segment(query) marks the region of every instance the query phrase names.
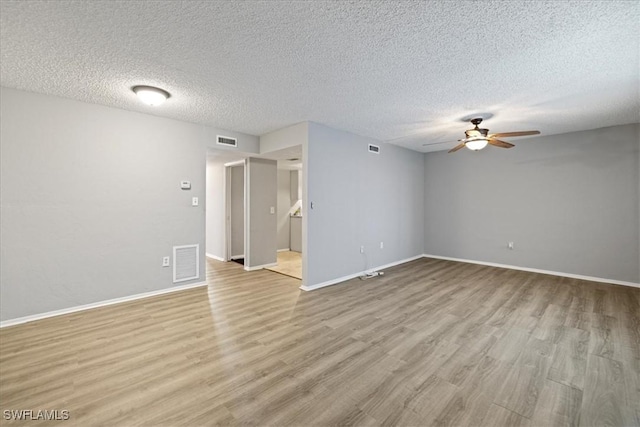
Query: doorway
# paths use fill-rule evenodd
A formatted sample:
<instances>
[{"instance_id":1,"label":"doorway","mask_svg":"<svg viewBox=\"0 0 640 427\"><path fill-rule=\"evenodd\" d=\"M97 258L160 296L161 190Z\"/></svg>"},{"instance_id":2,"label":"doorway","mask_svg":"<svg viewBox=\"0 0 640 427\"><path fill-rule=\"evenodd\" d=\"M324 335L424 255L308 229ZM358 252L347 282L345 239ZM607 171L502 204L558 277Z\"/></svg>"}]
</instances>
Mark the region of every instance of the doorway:
<instances>
[{"instance_id":1,"label":"doorway","mask_svg":"<svg viewBox=\"0 0 640 427\"><path fill-rule=\"evenodd\" d=\"M285 267L293 261L296 270L292 273L280 272L302 280L302 238L300 231L302 227L302 173L301 146L255 156L249 153L232 153L216 150L207 150L206 256L214 260L241 264L247 271Z\"/></svg>"},{"instance_id":2,"label":"doorway","mask_svg":"<svg viewBox=\"0 0 640 427\"><path fill-rule=\"evenodd\" d=\"M267 268L272 271L302 280L302 217L303 213L302 188L302 173L301 146L296 146L283 150L266 154L277 159L278 166L277 177L277 265Z\"/></svg>"},{"instance_id":3,"label":"doorway","mask_svg":"<svg viewBox=\"0 0 640 427\"><path fill-rule=\"evenodd\" d=\"M225 168L226 222L226 261L233 261L238 263L244 265L245 253L245 211L246 207L245 192L245 161L243 161L225 164Z\"/></svg>"}]
</instances>

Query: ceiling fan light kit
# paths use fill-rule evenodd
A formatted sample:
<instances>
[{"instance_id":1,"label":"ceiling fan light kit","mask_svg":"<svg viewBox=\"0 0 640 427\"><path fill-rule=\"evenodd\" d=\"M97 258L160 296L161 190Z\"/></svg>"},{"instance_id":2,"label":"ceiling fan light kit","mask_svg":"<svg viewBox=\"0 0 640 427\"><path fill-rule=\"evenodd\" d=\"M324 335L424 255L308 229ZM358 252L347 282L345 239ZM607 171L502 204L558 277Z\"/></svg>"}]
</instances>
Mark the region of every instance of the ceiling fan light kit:
<instances>
[{"instance_id":1,"label":"ceiling fan light kit","mask_svg":"<svg viewBox=\"0 0 640 427\"><path fill-rule=\"evenodd\" d=\"M467 140L465 144L466 148L467 148L471 150L476 151L480 150L484 148L488 145L488 140L485 138L479 138L475 139Z\"/></svg>"},{"instance_id":2,"label":"ceiling fan light kit","mask_svg":"<svg viewBox=\"0 0 640 427\"><path fill-rule=\"evenodd\" d=\"M466 147L473 151L478 151L489 145L501 148L511 148L515 145L508 142L496 139L500 137L515 137L541 134L538 130L527 131L523 131L489 134L489 130L485 128L479 128L480 123L484 120L481 118L474 118L470 120L475 127L466 131L464 139L459 140L460 144L450 150L449 153L457 151L463 147Z\"/></svg>"}]
</instances>

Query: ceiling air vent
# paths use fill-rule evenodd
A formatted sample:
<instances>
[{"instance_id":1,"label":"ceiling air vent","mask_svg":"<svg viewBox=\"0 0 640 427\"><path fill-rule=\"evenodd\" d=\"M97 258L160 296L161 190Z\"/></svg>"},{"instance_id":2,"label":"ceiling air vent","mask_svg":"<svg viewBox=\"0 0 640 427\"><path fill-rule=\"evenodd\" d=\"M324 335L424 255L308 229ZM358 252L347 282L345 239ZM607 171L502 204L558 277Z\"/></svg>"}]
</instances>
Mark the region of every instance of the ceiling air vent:
<instances>
[{"instance_id":1,"label":"ceiling air vent","mask_svg":"<svg viewBox=\"0 0 640 427\"><path fill-rule=\"evenodd\" d=\"M231 147L237 147L237 139L235 138L218 135L217 136L217 144L218 144Z\"/></svg>"},{"instance_id":2,"label":"ceiling air vent","mask_svg":"<svg viewBox=\"0 0 640 427\"><path fill-rule=\"evenodd\" d=\"M372 153L379 154L380 150L380 147L372 144L369 144L368 147L368 151Z\"/></svg>"},{"instance_id":3,"label":"ceiling air vent","mask_svg":"<svg viewBox=\"0 0 640 427\"><path fill-rule=\"evenodd\" d=\"M176 246L173 247L173 282L175 283L199 278L199 244L194 245Z\"/></svg>"}]
</instances>

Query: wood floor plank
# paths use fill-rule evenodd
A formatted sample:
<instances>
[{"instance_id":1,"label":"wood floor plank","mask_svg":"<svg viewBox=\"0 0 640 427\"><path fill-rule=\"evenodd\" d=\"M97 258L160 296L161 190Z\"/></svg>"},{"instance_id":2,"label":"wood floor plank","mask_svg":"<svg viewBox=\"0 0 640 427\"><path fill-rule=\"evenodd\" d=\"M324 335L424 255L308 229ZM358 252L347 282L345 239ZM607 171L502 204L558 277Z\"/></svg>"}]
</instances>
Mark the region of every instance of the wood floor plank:
<instances>
[{"instance_id":1,"label":"wood floor plank","mask_svg":"<svg viewBox=\"0 0 640 427\"><path fill-rule=\"evenodd\" d=\"M342 425L377 426L381 423L362 410L350 399L337 396L333 390L326 390L313 397L313 399L305 399L302 403L298 402L294 407L292 414L275 420L260 417L261 422L264 421L266 425L307 425L311 419L314 425Z\"/></svg>"},{"instance_id":2,"label":"wood floor plank","mask_svg":"<svg viewBox=\"0 0 640 427\"><path fill-rule=\"evenodd\" d=\"M529 419L498 405L492 404L489 408L482 422L482 425L487 426L499 426L522 427L530 427L531 423Z\"/></svg>"},{"instance_id":3,"label":"wood floor plank","mask_svg":"<svg viewBox=\"0 0 640 427\"><path fill-rule=\"evenodd\" d=\"M276 425L280 426L333 425L461 426L640 425L640 289L630 288L471 264L424 258L384 270L386 275L365 281L355 280L310 292L299 291L299 280L269 271L245 272L239 264L207 260L207 286L0 329L0 411L22 409L69 409L72 426L113 425ZM3 420L3 425L32 425L23 421Z\"/></svg>"},{"instance_id":4,"label":"wood floor plank","mask_svg":"<svg viewBox=\"0 0 640 427\"><path fill-rule=\"evenodd\" d=\"M538 324L532 333L533 336L539 339L555 341L560 330L563 327L569 312L568 308L553 303L548 305Z\"/></svg>"},{"instance_id":5,"label":"wood floor plank","mask_svg":"<svg viewBox=\"0 0 640 427\"><path fill-rule=\"evenodd\" d=\"M469 376L463 382L440 413L436 417L434 424L441 426L479 426L487 413L491 404L511 366L488 356L484 356Z\"/></svg>"},{"instance_id":6,"label":"wood floor plank","mask_svg":"<svg viewBox=\"0 0 640 427\"><path fill-rule=\"evenodd\" d=\"M560 384L554 381L548 380L544 382L541 394L533 415L531 419L534 426L575 426L579 425L581 402L582 404L582 392L574 388Z\"/></svg>"},{"instance_id":7,"label":"wood floor plank","mask_svg":"<svg viewBox=\"0 0 640 427\"><path fill-rule=\"evenodd\" d=\"M516 362L511 368L500 391L494 399L494 403L527 418L531 418L533 414L546 377L548 373L550 362L550 358L525 349Z\"/></svg>"},{"instance_id":8,"label":"wood floor plank","mask_svg":"<svg viewBox=\"0 0 640 427\"><path fill-rule=\"evenodd\" d=\"M587 356L576 356L570 348L566 346L559 345L556 346L547 378L558 383L581 390L584 390L584 385L587 361Z\"/></svg>"},{"instance_id":9,"label":"wood floor plank","mask_svg":"<svg viewBox=\"0 0 640 427\"><path fill-rule=\"evenodd\" d=\"M487 354L495 359L504 361L512 364L516 362L529 339L529 334L525 331L517 328L513 328L503 335L491 348Z\"/></svg>"},{"instance_id":10,"label":"wood floor plank","mask_svg":"<svg viewBox=\"0 0 640 427\"><path fill-rule=\"evenodd\" d=\"M619 315L615 315L592 313L592 320L591 337L589 345L589 353L610 359L623 360L629 348L625 343L624 338L623 326L619 319Z\"/></svg>"},{"instance_id":11,"label":"wood floor plank","mask_svg":"<svg viewBox=\"0 0 640 427\"><path fill-rule=\"evenodd\" d=\"M289 276L298 279L302 279L302 253L291 251L282 251L277 253L277 265L273 267L268 268L268 270Z\"/></svg>"},{"instance_id":12,"label":"wood floor plank","mask_svg":"<svg viewBox=\"0 0 640 427\"><path fill-rule=\"evenodd\" d=\"M420 418L415 411L407 406L407 403L416 392L415 390L405 386L404 378L397 376L392 376L369 391L358 403L358 407L382 424L394 424L394 422L403 417L404 412L408 412L411 414L405 416L419 420Z\"/></svg>"},{"instance_id":13,"label":"wood floor plank","mask_svg":"<svg viewBox=\"0 0 640 427\"><path fill-rule=\"evenodd\" d=\"M581 426L616 426L637 425L637 415L638 401L632 401L636 396L632 396L627 393L625 382L625 376L631 372L626 373L623 364L618 361L591 354L588 356L587 373L583 395L580 423Z\"/></svg>"},{"instance_id":14,"label":"wood floor plank","mask_svg":"<svg viewBox=\"0 0 640 427\"><path fill-rule=\"evenodd\" d=\"M428 378L413 390L411 395L403 404L408 408L412 409L423 421L427 425L433 424L439 415L455 395L458 388L446 381L434 375Z\"/></svg>"},{"instance_id":15,"label":"wood floor plank","mask_svg":"<svg viewBox=\"0 0 640 427\"><path fill-rule=\"evenodd\" d=\"M470 351L469 348L461 346L458 350L451 355L448 360L443 363L439 368L437 372L438 377L454 385L459 386L473 373L478 365L483 360L483 355L478 352Z\"/></svg>"}]
</instances>

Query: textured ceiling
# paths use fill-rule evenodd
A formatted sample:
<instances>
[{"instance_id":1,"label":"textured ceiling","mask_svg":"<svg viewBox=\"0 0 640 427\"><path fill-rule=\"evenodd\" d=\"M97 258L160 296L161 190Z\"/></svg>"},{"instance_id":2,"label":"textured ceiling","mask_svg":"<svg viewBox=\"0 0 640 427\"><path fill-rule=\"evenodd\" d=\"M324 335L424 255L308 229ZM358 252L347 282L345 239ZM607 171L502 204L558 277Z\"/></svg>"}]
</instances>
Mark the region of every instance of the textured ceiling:
<instances>
[{"instance_id":1,"label":"textured ceiling","mask_svg":"<svg viewBox=\"0 0 640 427\"><path fill-rule=\"evenodd\" d=\"M599 1L394 2L390 1L264 1L226 2L192 1L37 1L1 2L1 85L149 113L259 135L305 120L309 120L423 151L448 148L455 143L424 147L423 143L460 139L468 125L459 119L474 113L490 113L495 116L484 124L493 132L536 129L547 135L639 121L639 2ZM139 83L160 86L174 95L160 108L140 105L129 88Z\"/></svg>"}]
</instances>

